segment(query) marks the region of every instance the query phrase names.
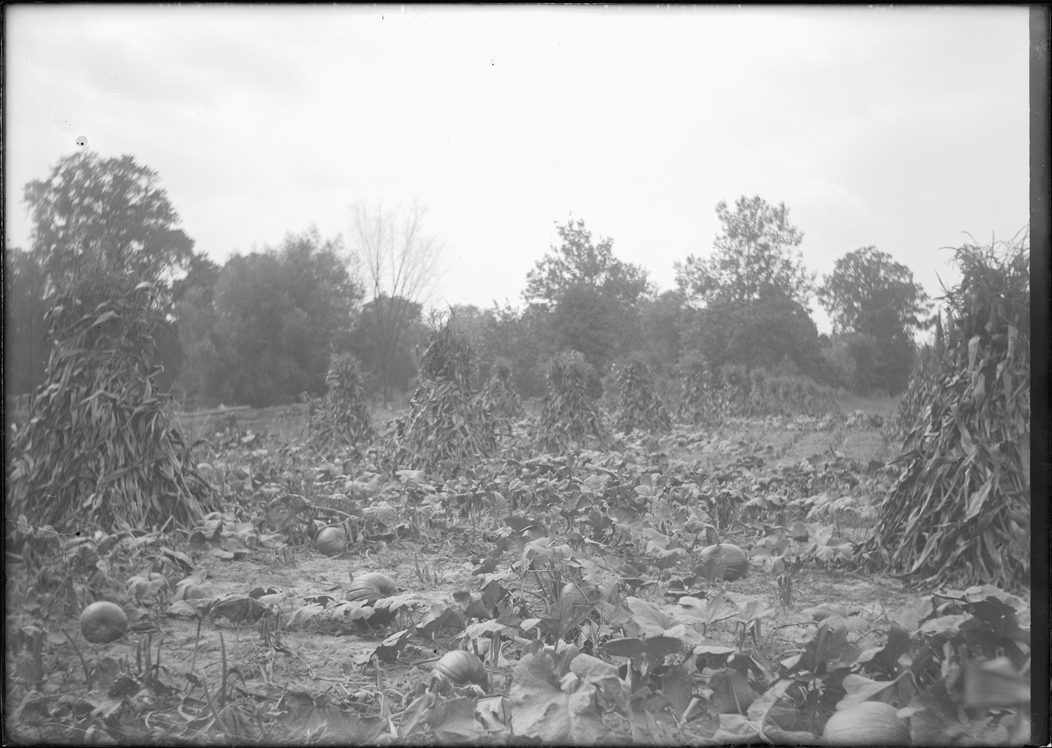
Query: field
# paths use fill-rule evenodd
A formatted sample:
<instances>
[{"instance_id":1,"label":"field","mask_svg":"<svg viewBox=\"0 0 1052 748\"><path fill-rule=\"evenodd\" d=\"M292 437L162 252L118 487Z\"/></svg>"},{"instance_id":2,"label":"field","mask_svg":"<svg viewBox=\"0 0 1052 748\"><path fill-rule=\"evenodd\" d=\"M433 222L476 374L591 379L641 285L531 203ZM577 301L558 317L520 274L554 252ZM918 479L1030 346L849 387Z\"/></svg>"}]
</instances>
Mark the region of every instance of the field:
<instances>
[{"instance_id":1,"label":"field","mask_svg":"<svg viewBox=\"0 0 1052 748\"><path fill-rule=\"evenodd\" d=\"M1026 731L1023 709L959 711L944 678L967 631L971 644L1012 654L1003 632L987 633L990 606L1029 638L1029 602L992 588L930 591L875 573L857 551L872 533L880 498L896 478L896 445L870 416L890 417L897 405L890 400L844 402L845 416L730 419L711 430L677 425L668 435L629 433L609 450L553 455L530 449L531 422L518 423L497 456L443 481L417 470L383 471L370 453L358 461L312 451L303 441L305 407L181 414L177 421L198 446L202 472L222 495L223 507L192 532L132 532L61 538L24 527L24 542L7 554L7 718L9 734L25 741L128 743L492 743L549 741L559 743L815 743L837 708L868 700L915 708L892 719L892 734L856 733L848 742L872 739L922 744L964 742L1002 745ZM76 619L88 601L116 601L128 616L129 630L112 642L88 642ZM380 431L392 414L373 412Z\"/></svg>"}]
</instances>

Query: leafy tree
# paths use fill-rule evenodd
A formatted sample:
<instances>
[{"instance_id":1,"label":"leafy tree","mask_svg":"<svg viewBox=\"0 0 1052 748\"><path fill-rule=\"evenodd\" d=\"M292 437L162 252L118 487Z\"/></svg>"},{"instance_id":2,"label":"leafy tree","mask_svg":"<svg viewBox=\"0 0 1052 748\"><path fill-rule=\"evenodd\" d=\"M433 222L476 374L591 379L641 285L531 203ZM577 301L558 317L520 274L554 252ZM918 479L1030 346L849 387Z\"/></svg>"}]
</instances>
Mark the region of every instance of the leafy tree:
<instances>
[{"instance_id":1,"label":"leafy tree","mask_svg":"<svg viewBox=\"0 0 1052 748\"><path fill-rule=\"evenodd\" d=\"M178 341L167 317L172 310L168 283L193 257L193 242L178 225L180 219L163 189L158 188L158 173L137 164L132 156L104 159L91 152L80 152L59 160L46 179L30 181L22 193L32 220L31 253L9 252L7 289L16 324L9 324L7 346L17 372L12 385L20 389L30 389L43 381L43 364L51 344L42 321L44 312L63 300L76 296L84 304L95 305L109 300L113 278L129 279L133 285L149 281L157 293L152 299L157 347L151 350L165 370L154 382L166 389L173 379L180 360Z\"/></svg>"},{"instance_id":2,"label":"leafy tree","mask_svg":"<svg viewBox=\"0 0 1052 748\"><path fill-rule=\"evenodd\" d=\"M389 402L394 382L396 362L402 342L414 320L407 313L412 309L409 304L392 302L404 300L422 307L427 301L434 283L440 275L439 267L443 246L438 239L424 234L424 220L428 209L418 204L397 212L378 205L372 208L363 200L353 206L354 235L358 253L363 260L366 274L372 293L372 313L376 316L377 348L385 405Z\"/></svg>"},{"instance_id":3,"label":"leafy tree","mask_svg":"<svg viewBox=\"0 0 1052 748\"><path fill-rule=\"evenodd\" d=\"M140 281L164 280L171 272L185 267L192 255L194 241L178 226L179 217L163 189L158 187L158 173L137 163L131 155L105 159L92 152L78 152L59 161L45 181L33 180L24 189L24 198L32 217L32 250L38 252L49 281L49 293L69 285L87 272L131 276Z\"/></svg>"},{"instance_id":4,"label":"leafy tree","mask_svg":"<svg viewBox=\"0 0 1052 748\"><path fill-rule=\"evenodd\" d=\"M822 361L817 328L807 309L791 298L772 294L751 304L739 303L720 303L695 311L690 315L689 331L687 337L693 348L699 349L714 368L730 364L753 368L771 368L781 364L787 357L802 372L816 379L822 379Z\"/></svg>"},{"instance_id":5,"label":"leafy tree","mask_svg":"<svg viewBox=\"0 0 1052 748\"><path fill-rule=\"evenodd\" d=\"M611 239L603 238L597 243L593 242L591 232L586 229L583 220L570 218L565 225L556 224L556 229L562 241L558 247L551 245L551 251L527 274L527 287L523 297L529 302L550 310L566 291L583 285L597 289L609 298L625 306L633 306L649 292L646 271L637 266L622 262L613 256Z\"/></svg>"},{"instance_id":6,"label":"leafy tree","mask_svg":"<svg viewBox=\"0 0 1052 748\"><path fill-rule=\"evenodd\" d=\"M677 285L694 312L687 315L691 341L714 367L732 364L748 367L769 367L781 363L787 356L800 371L816 376L822 367L817 331L806 304L813 290L814 275L805 269L799 251L793 251L802 241L802 233L788 222L788 210L783 203L774 208L758 197L741 197L732 212L722 200L715 208L724 232L716 238L712 255L706 260L692 255L675 265Z\"/></svg>"},{"instance_id":7,"label":"leafy tree","mask_svg":"<svg viewBox=\"0 0 1052 748\"><path fill-rule=\"evenodd\" d=\"M223 267L221 267L206 256L195 252L191 257L188 263L185 275L173 282L173 301L180 302L192 289L198 289L203 292L206 303L211 304L213 299L215 286Z\"/></svg>"},{"instance_id":8,"label":"leafy tree","mask_svg":"<svg viewBox=\"0 0 1052 748\"><path fill-rule=\"evenodd\" d=\"M264 252L232 256L219 275L214 292L215 317L211 340L214 357L210 380L211 398L261 407L294 400L302 391L320 395L332 351L347 348L363 290L350 274L341 239L323 241L315 227L299 235L288 234L279 248L267 248Z\"/></svg>"},{"instance_id":9,"label":"leafy tree","mask_svg":"<svg viewBox=\"0 0 1052 748\"><path fill-rule=\"evenodd\" d=\"M806 270L799 251L792 251L802 243L803 234L788 222L788 210L783 203L774 208L759 197L747 198L743 196L737 201L733 213L723 200L716 205L717 215L723 226L723 233L714 241L714 250L708 260L691 255L684 262L675 264L678 286L690 301L703 305L716 304L747 304L774 296L785 297L805 306L813 291L814 275Z\"/></svg>"},{"instance_id":10,"label":"leafy tree","mask_svg":"<svg viewBox=\"0 0 1052 748\"><path fill-rule=\"evenodd\" d=\"M871 246L852 251L838 260L832 274L825 277L818 294L819 300L832 318L836 332L855 333L862 338L852 347L864 360L859 360L857 372L864 378L855 384L861 389L884 389L893 394L901 391L907 384L914 357L912 329L925 326L921 318L930 307L929 298L907 267L893 261L890 256Z\"/></svg>"},{"instance_id":11,"label":"leafy tree","mask_svg":"<svg viewBox=\"0 0 1052 748\"><path fill-rule=\"evenodd\" d=\"M191 286L183 289L174 309L177 320L178 337L183 359L176 387L192 403L211 400L217 388L216 380L220 375L217 352L219 343L216 332L216 309L212 298L213 289L200 286Z\"/></svg>"},{"instance_id":12,"label":"leafy tree","mask_svg":"<svg viewBox=\"0 0 1052 748\"><path fill-rule=\"evenodd\" d=\"M645 354L649 363L657 373L669 373L672 367L676 364L684 350L684 328L687 316L683 294L677 290L663 292L658 297L643 304L641 311L642 344L641 349Z\"/></svg>"},{"instance_id":13,"label":"leafy tree","mask_svg":"<svg viewBox=\"0 0 1052 748\"><path fill-rule=\"evenodd\" d=\"M621 315L615 301L609 296L604 295L601 290L584 283L565 288L560 294L557 302L550 313L550 321L557 349L577 350L600 371L606 369L618 347L619 330L617 324Z\"/></svg>"},{"instance_id":14,"label":"leafy tree","mask_svg":"<svg viewBox=\"0 0 1052 748\"><path fill-rule=\"evenodd\" d=\"M551 314L552 352L568 347L582 352L597 367L604 370L612 358L639 345L641 338L639 320L640 304L652 294L646 272L640 267L620 261L612 253L613 242L607 237L595 242L581 219L575 221L571 218L565 225L555 225L561 241L527 275L526 301L539 312Z\"/></svg>"},{"instance_id":15,"label":"leafy tree","mask_svg":"<svg viewBox=\"0 0 1052 748\"><path fill-rule=\"evenodd\" d=\"M367 391L372 393L377 386L382 395L386 390L388 401L396 390L407 392L417 371L414 354L414 346L423 339L424 331L421 305L401 298L391 299L384 295L376 299L372 299L362 306L354 331L351 346L363 363L362 367L365 374ZM380 329L379 325L395 325L398 319L405 329L398 335L391 329ZM381 357L381 352L394 338L398 340L397 348L388 351Z\"/></svg>"},{"instance_id":16,"label":"leafy tree","mask_svg":"<svg viewBox=\"0 0 1052 748\"><path fill-rule=\"evenodd\" d=\"M541 397L546 392L544 363L556 350L550 315L536 306L530 306L520 311L509 304L502 306L494 304L493 308L485 310L477 320L477 325L465 324L470 329L479 333L474 339L480 356L485 363L491 364L503 359L511 369L511 380L515 391L522 397ZM458 310L458 324L464 324L460 322L461 315Z\"/></svg>"},{"instance_id":17,"label":"leafy tree","mask_svg":"<svg viewBox=\"0 0 1052 748\"><path fill-rule=\"evenodd\" d=\"M216 388L217 365L216 312L214 300L215 290L222 268L204 256L195 253L190 262L186 275L173 283L174 314L182 360L182 364L176 385L191 402L210 399Z\"/></svg>"},{"instance_id":18,"label":"leafy tree","mask_svg":"<svg viewBox=\"0 0 1052 748\"><path fill-rule=\"evenodd\" d=\"M914 328L925 326L920 317L930 308L929 298L921 286L914 281L912 273L907 267L893 261L890 255L869 246L848 253L837 261L834 272L825 278L818 294L820 302L830 315L838 331L850 330L866 334L882 334L889 330Z\"/></svg>"}]
</instances>

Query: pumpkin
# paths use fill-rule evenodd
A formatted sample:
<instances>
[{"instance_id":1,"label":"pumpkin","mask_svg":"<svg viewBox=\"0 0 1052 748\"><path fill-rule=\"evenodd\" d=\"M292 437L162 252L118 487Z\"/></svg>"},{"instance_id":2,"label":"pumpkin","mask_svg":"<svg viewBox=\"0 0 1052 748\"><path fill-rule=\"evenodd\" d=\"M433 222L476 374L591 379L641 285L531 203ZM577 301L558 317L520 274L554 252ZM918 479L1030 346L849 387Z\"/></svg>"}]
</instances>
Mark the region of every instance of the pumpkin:
<instances>
[{"instance_id":1,"label":"pumpkin","mask_svg":"<svg viewBox=\"0 0 1052 748\"><path fill-rule=\"evenodd\" d=\"M896 708L884 702L867 701L834 713L826 723L822 736L825 742L831 745L884 745L888 746L909 745L911 741L909 722L898 717Z\"/></svg>"},{"instance_id":2,"label":"pumpkin","mask_svg":"<svg viewBox=\"0 0 1052 748\"><path fill-rule=\"evenodd\" d=\"M696 572L707 579L718 580L716 579L733 580L746 576L748 568L748 556L741 548L732 544L722 543L704 548L700 554L701 561Z\"/></svg>"},{"instance_id":3,"label":"pumpkin","mask_svg":"<svg viewBox=\"0 0 1052 748\"><path fill-rule=\"evenodd\" d=\"M371 572L354 579L349 587L346 598L348 600L361 600L371 604L382 598L388 597L398 593L397 584L389 577L379 572Z\"/></svg>"},{"instance_id":4,"label":"pumpkin","mask_svg":"<svg viewBox=\"0 0 1052 748\"><path fill-rule=\"evenodd\" d=\"M121 607L111 602L99 601L87 606L80 615L80 626L83 637L91 643L104 644L118 640L126 634L129 628L129 621L127 615Z\"/></svg>"},{"instance_id":5,"label":"pumpkin","mask_svg":"<svg viewBox=\"0 0 1052 748\"><path fill-rule=\"evenodd\" d=\"M484 688L488 687L488 675L485 665L479 657L472 653L462 650L453 650L443 655L435 665L433 672L436 678L448 681L454 685L459 686L470 684L475 684Z\"/></svg>"},{"instance_id":6,"label":"pumpkin","mask_svg":"<svg viewBox=\"0 0 1052 748\"><path fill-rule=\"evenodd\" d=\"M347 549L348 541L346 534L343 529L336 527L325 527L319 531L315 537L315 546L322 554L332 557L342 553Z\"/></svg>"}]
</instances>

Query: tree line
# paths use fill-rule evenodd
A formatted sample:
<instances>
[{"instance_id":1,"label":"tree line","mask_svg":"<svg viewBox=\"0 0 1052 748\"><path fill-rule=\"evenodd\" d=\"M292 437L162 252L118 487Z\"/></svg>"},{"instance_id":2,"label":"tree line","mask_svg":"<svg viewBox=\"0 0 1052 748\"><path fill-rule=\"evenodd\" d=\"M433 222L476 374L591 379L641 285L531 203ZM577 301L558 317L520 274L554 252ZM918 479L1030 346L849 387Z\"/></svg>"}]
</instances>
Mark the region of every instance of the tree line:
<instances>
[{"instance_id":1,"label":"tree line","mask_svg":"<svg viewBox=\"0 0 1052 748\"><path fill-rule=\"evenodd\" d=\"M85 151L62 159L44 180L30 182L22 193L32 219L31 248L5 250L7 393L26 393L43 383L50 344L46 312L74 296L88 302L108 287L104 279L118 276L152 283L156 290L154 334L163 371L161 385L196 405L239 404L264 407L322 394L331 355L351 352L360 362L370 390L386 402L409 389L418 369L414 351L425 329L428 294L438 277L442 243L426 231L426 210L418 205L400 211L362 202L352 207L352 248L340 236L325 238L313 227L246 254L234 253L221 267L196 250L154 172L128 156L106 159ZM675 265L676 288L660 292L643 268L617 259L612 238L594 237L580 218L556 224L557 241L527 275L521 305L451 306L454 323L470 335L486 367L500 361L512 369L514 386L525 398L544 394L542 364L563 349L578 350L603 375L624 357L641 354L659 375L671 375L685 356L701 356L713 370L731 364L811 377L819 383L863 393L899 393L905 388L916 356L915 331L928 325L929 299L907 268L872 246L846 253L821 283L805 266L799 247L804 239L784 204L772 205L757 196L715 206L722 229L707 256L691 255ZM819 335L809 305L814 299L826 309L835 325L832 335Z\"/></svg>"}]
</instances>

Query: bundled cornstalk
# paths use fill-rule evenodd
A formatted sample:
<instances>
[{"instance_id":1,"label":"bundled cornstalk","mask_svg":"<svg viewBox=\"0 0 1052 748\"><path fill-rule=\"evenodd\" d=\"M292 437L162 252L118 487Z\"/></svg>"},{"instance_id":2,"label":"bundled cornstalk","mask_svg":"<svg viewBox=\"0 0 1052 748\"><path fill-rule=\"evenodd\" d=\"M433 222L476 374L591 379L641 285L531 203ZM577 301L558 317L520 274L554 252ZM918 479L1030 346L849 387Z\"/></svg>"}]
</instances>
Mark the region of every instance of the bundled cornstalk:
<instances>
[{"instance_id":1,"label":"bundled cornstalk","mask_svg":"<svg viewBox=\"0 0 1052 748\"><path fill-rule=\"evenodd\" d=\"M709 426L718 419L719 411L715 396L716 392L709 367L705 359L693 353L685 357L677 366L682 384L682 397L677 415L680 420L695 426Z\"/></svg>"},{"instance_id":2,"label":"bundled cornstalk","mask_svg":"<svg viewBox=\"0 0 1052 748\"><path fill-rule=\"evenodd\" d=\"M492 375L485 385L481 394L482 407L493 417L497 420L500 433L510 435L511 431L511 422L522 420L527 416L519 395L513 390L511 378L512 371L507 361L499 358L494 365Z\"/></svg>"},{"instance_id":3,"label":"bundled cornstalk","mask_svg":"<svg viewBox=\"0 0 1052 748\"><path fill-rule=\"evenodd\" d=\"M876 536L861 550L884 560L893 572L936 583L959 585L989 583L1011 589L1030 582L1030 293L1029 242L1024 240L982 248L970 245L957 249L956 258L964 276L959 286L946 294L953 316L944 364L922 415L907 435L900 461L907 463L903 473L882 502Z\"/></svg>"},{"instance_id":4,"label":"bundled cornstalk","mask_svg":"<svg viewBox=\"0 0 1052 748\"><path fill-rule=\"evenodd\" d=\"M589 382L596 377L594 368L586 362L582 354L571 350L558 354L549 364L547 373L548 391L543 400L539 424L539 449L548 452L559 452L575 447L605 447L610 444L610 438L597 403L589 393Z\"/></svg>"},{"instance_id":5,"label":"bundled cornstalk","mask_svg":"<svg viewBox=\"0 0 1052 748\"><path fill-rule=\"evenodd\" d=\"M375 436L368 408L361 368L356 358L349 353L339 354L333 353L326 376L327 391L323 399L312 402L308 428L310 445L319 450L345 449L359 455Z\"/></svg>"},{"instance_id":6,"label":"bundled cornstalk","mask_svg":"<svg viewBox=\"0 0 1052 748\"><path fill-rule=\"evenodd\" d=\"M105 299L93 308L75 292L48 314L50 333L56 342L47 365L46 381L32 396L30 421L14 436L8 494L10 516L24 515L32 525L50 525L63 530L138 528L191 525L216 507L213 491L196 467L185 438L169 415L170 396L157 392L156 348L151 332L152 287L144 283L131 290L113 280Z\"/></svg>"},{"instance_id":7,"label":"bundled cornstalk","mask_svg":"<svg viewBox=\"0 0 1052 748\"><path fill-rule=\"evenodd\" d=\"M752 407L750 399L751 379L748 371L744 366L737 364L726 364L719 368L718 385L718 401L720 405L720 415L724 417L737 417L748 415L751 411Z\"/></svg>"},{"instance_id":8,"label":"bundled cornstalk","mask_svg":"<svg viewBox=\"0 0 1052 748\"><path fill-rule=\"evenodd\" d=\"M946 361L946 350L945 337L940 314L936 318L934 343L922 351L917 365L912 374L906 391L900 399L897 417L897 429L902 436L908 433L920 417L926 413L933 393L937 391ZM951 316L950 321L951 328L953 324Z\"/></svg>"},{"instance_id":9,"label":"bundled cornstalk","mask_svg":"<svg viewBox=\"0 0 1052 748\"><path fill-rule=\"evenodd\" d=\"M755 369L750 372L748 377L749 385L745 398L744 411L750 415L772 415L776 413L781 414L783 403L775 391L777 388L773 385L769 388L768 383L767 372L762 369Z\"/></svg>"},{"instance_id":10,"label":"bundled cornstalk","mask_svg":"<svg viewBox=\"0 0 1052 748\"><path fill-rule=\"evenodd\" d=\"M634 430L666 432L671 429L671 419L668 410L656 395L653 377L647 364L641 358L635 357L625 362L619 369L617 376L618 388L618 396L615 414L615 429L626 433Z\"/></svg>"},{"instance_id":11,"label":"bundled cornstalk","mask_svg":"<svg viewBox=\"0 0 1052 748\"><path fill-rule=\"evenodd\" d=\"M465 337L448 320L444 325L433 329L421 358L419 382L408 409L396 422L395 459L397 466L455 473L464 465L491 454L497 447L496 418L487 411L481 395L477 390L478 362L476 353Z\"/></svg>"}]
</instances>

